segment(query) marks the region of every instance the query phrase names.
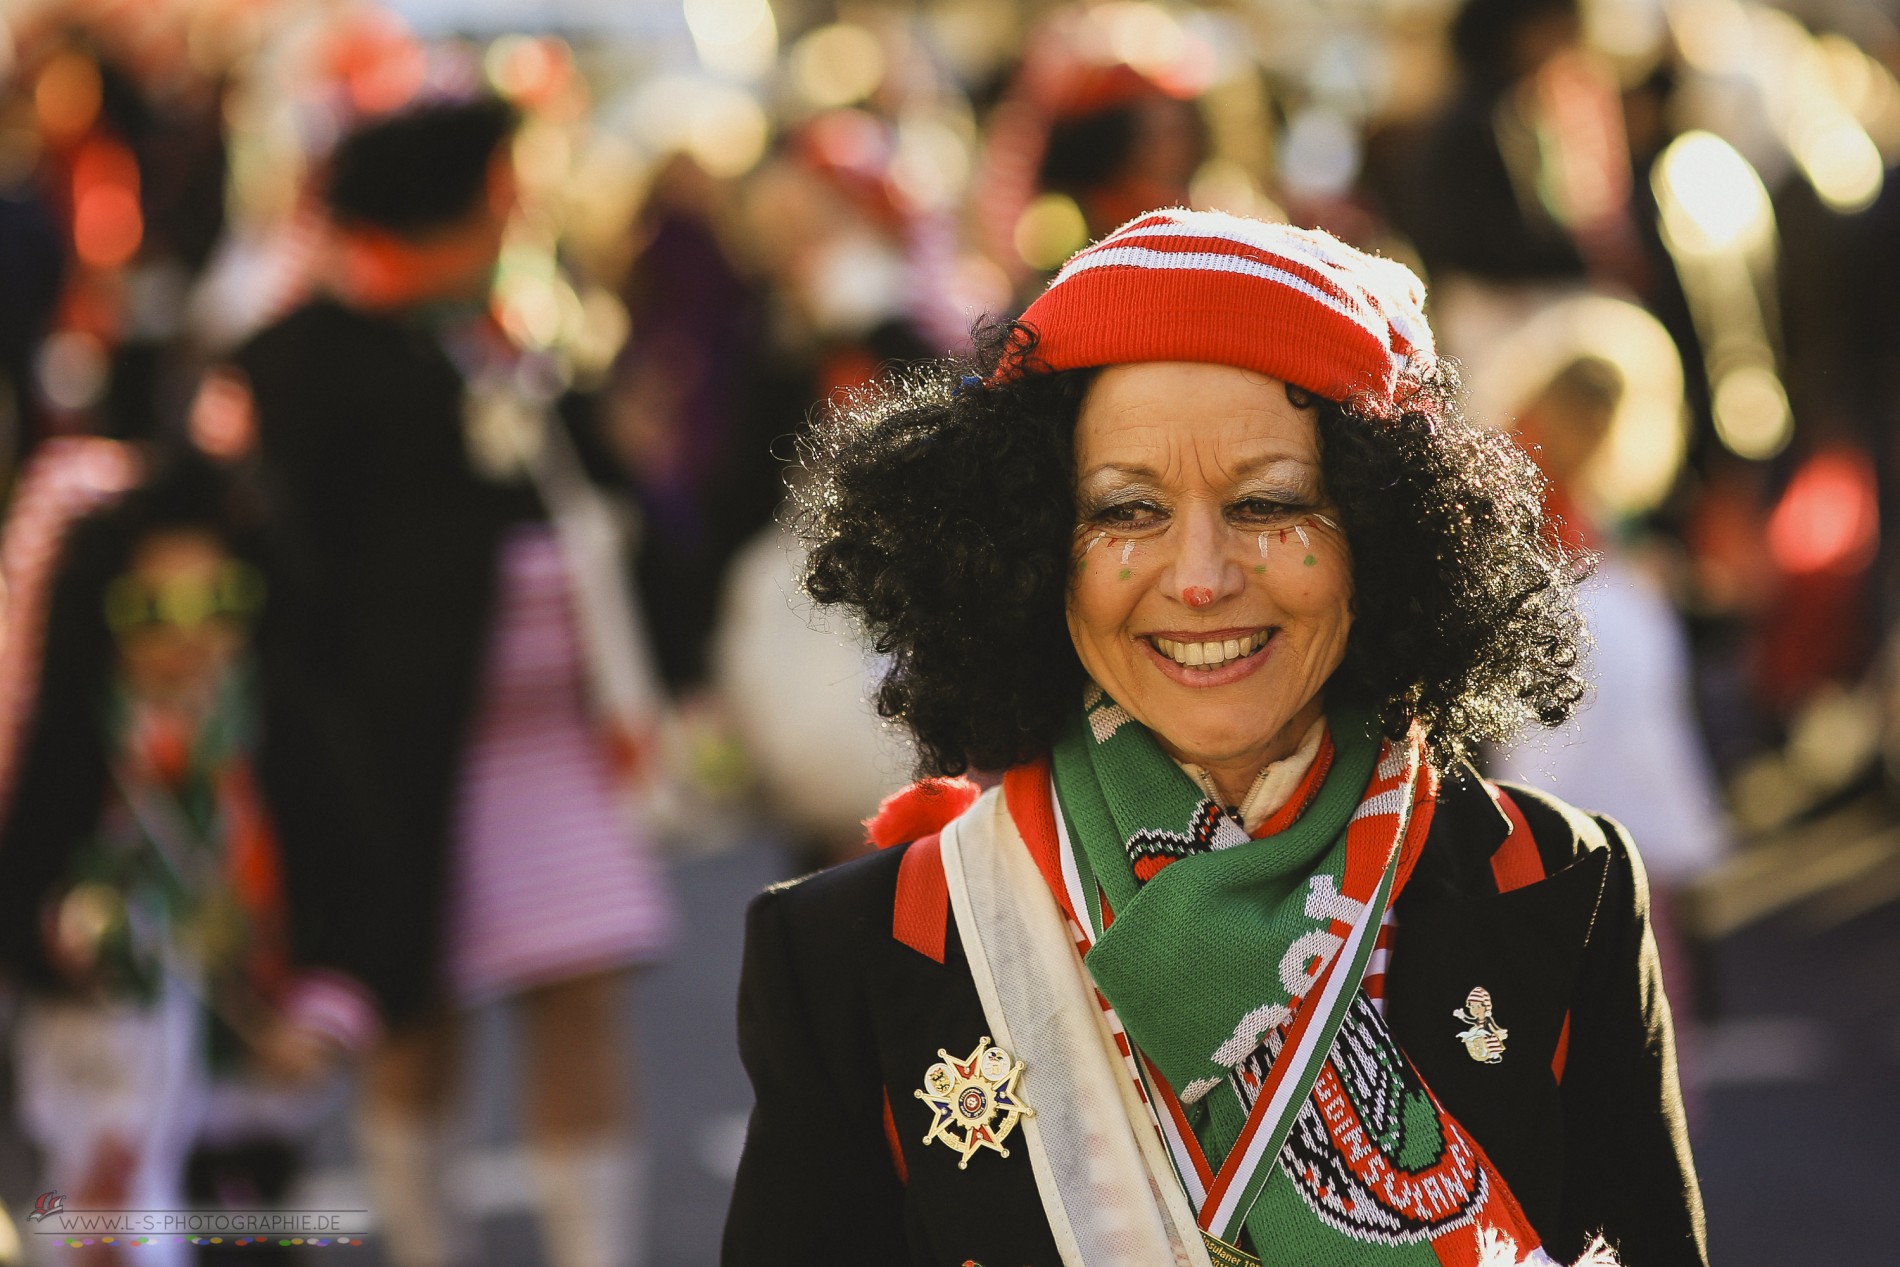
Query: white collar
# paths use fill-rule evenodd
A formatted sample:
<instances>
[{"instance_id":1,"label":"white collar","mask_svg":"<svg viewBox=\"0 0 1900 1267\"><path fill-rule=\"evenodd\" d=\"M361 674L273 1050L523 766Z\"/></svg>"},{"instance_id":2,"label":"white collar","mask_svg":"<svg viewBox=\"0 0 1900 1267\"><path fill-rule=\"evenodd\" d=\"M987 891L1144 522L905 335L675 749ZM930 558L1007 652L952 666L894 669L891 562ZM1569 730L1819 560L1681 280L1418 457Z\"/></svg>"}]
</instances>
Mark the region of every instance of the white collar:
<instances>
[{"instance_id":1,"label":"white collar","mask_svg":"<svg viewBox=\"0 0 1900 1267\"><path fill-rule=\"evenodd\" d=\"M1242 826L1250 835L1290 799L1316 758L1326 727L1323 715L1311 725L1294 752L1281 760L1270 763L1259 772L1238 809ZM1209 799L1226 808L1207 769L1197 765L1177 762Z\"/></svg>"}]
</instances>

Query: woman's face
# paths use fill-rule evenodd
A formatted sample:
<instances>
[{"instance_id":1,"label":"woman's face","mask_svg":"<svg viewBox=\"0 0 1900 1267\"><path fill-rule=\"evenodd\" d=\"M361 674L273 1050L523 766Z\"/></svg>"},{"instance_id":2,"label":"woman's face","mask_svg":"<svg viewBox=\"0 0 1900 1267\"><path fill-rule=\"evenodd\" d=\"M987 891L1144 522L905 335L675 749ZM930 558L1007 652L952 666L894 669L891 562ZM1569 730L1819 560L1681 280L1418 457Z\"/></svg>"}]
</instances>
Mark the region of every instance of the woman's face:
<instances>
[{"instance_id":1,"label":"woman's face","mask_svg":"<svg viewBox=\"0 0 1900 1267\"><path fill-rule=\"evenodd\" d=\"M1078 509L1067 610L1069 631L1087 673L1176 757L1237 778L1291 752L1322 708L1321 689L1344 655L1351 619L1351 559L1323 485L1314 410L1294 408L1280 380L1225 365L1168 362L1115 365L1098 375L1081 407L1075 434Z\"/></svg>"}]
</instances>

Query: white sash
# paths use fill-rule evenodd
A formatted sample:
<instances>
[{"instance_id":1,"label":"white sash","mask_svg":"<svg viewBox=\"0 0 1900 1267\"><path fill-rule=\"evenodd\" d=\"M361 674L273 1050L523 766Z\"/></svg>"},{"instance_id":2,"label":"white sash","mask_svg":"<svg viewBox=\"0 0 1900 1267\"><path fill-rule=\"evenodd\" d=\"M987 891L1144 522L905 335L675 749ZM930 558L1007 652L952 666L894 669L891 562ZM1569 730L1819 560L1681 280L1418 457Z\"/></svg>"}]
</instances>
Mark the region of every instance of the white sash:
<instances>
[{"instance_id":1,"label":"white sash","mask_svg":"<svg viewBox=\"0 0 1900 1267\"><path fill-rule=\"evenodd\" d=\"M993 789L941 833L941 853L952 911L993 1039L1025 1064L1020 1092L1035 1114L1021 1119L1020 1130L1064 1267L1212 1267L1191 1206L1122 1062L1093 986L1068 931L1067 923L1015 828L1000 789Z\"/></svg>"}]
</instances>

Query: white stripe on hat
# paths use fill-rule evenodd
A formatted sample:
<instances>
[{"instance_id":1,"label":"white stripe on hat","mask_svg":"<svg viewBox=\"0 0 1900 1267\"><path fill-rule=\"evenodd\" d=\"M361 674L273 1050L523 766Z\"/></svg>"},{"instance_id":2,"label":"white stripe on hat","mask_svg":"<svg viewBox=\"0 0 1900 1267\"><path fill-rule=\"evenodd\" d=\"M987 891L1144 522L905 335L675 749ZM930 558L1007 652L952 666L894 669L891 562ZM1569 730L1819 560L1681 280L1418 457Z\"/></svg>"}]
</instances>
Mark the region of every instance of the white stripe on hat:
<instances>
[{"instance_id":1,"label":"white stripe on hat","mask_svg":"<svg viewBox=\"0 0 1900 1267\"><path fill-rule=\"evenodd\" d=\"M1270 243L1252 240L1253 235L1206 233L1188 230L1169 223L1162 223L1125 230L1113 235L1091 250L1114 249L1131 239L1146 238L1168 238L1186 241L1207 240L1228 242L1274 257L1291 260L1308 266L1327 283L1337 288L1336 300L1362 304L1365 297L1364 287L1342 283L1340 266L1316 253L1298 249L1295 242ZM1366 304L1368 311L1372 311L1372 305Z\"/></svg>"},{"instance_id":2,"label":"white stripe on hat","mask_svg":"<svg viewBox=\"0 0 1900 1267\"><path fill-rule=\"evenodd\" d=\"M1167 252L1138 247L1105 246L1072 259L1050 285L1051 290L1080 273L1101 267L1120 266L1162 271L1208 271L1240 274L1278 283L1309 297L1336 314L1354 323L1382 344L1386 344L1386 330L1378 327L1365 315L1293 273L1244 257L1203 252Z\"/></svg>"}]
</instances>

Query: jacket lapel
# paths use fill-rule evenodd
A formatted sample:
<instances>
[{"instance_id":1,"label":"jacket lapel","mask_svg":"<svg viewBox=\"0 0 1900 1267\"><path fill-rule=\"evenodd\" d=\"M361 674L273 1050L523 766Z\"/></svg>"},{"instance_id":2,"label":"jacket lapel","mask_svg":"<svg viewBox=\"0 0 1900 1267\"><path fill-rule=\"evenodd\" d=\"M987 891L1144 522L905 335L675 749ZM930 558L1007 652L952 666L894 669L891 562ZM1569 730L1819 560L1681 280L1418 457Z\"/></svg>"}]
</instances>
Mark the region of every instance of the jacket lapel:
<instances>
[{"instance_id":1,"label":"jacket lapel","mask_svg":"<svg viewBox=\"0 0 1900 1267\"><path fill-rule=\"evenodd\" d=\"M954 920L949 922L941 965L897 941L873 969L871 986L880 1002L876 1022L892 1122L907 1174L905 1205L915 1262L957 1267L973 1262L984 1267L1059 1267L1060 1260L1048 1227L1032 1168L1019 1131L1005 1141L1009 1156L982 1147L959 1169L960 1152L940 1142L923 1143L933 1115L929 1107L912 1093L923 1085L925 1071L940 1060L939 1047L961 1058L989 1033Z\"/></svg>"},{"instance_id":2,"label":"jacket lapel","mask_svg":"<svg viewBox=\"0 0 1900 1267\"><path fill-rule=\"evenodd\" d=\"M1559 1094L1561 1053L1581 960L1606 878L1607 850L1570 851L1571 861L1541 881L1500 894L1490 876L1490 858L1509 832L1509 825L1474 778L1443 799L1431 842L1400 903L1387 984L1387 1018L1404 1051L1442 1104L1474 1136L1509 1183L1534 1226L1548 1226L1559 1210L1563 1179L1560 1162L1563 1122ZM1477 987L1488 993L1496 1022L1508 1032L1494 1063L1474 1055L1460 1036L1473 1026L1458 1016Z\"/></svg>"}]
</instances>

